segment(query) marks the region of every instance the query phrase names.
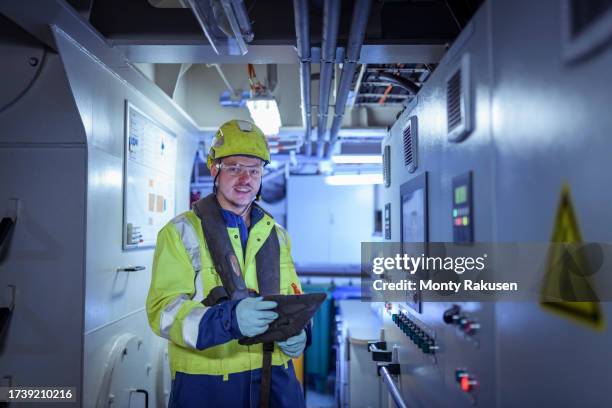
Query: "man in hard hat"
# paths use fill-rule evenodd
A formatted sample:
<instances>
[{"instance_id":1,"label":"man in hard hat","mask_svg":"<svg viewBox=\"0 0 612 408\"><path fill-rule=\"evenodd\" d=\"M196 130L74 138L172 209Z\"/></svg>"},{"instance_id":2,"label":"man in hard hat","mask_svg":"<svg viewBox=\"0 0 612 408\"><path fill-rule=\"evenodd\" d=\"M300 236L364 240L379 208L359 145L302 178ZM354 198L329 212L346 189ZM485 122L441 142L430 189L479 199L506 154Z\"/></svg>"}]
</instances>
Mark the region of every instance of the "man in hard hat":
<instances>
[{"instance_id":1,"label":"man in hard hat","mask_svg":"<svg viewBox=\"0 0 612 408\"><path fill-rule=\"evenodd\" d=\"M152 279L147 299L147 312L150 325L155 333L169 340L169 359L173 380L169 406L186 407L249 407L265 405L276 407L305 407L302 390L296 378L291 359L301 355L306 345L306 334L304 330L297 335L281 342L247 346L239 344L238 339L262 334L278 316L273 309L278 305L253 294L295 294L302 290L290 255L290 241L287 233L273 218L254 202L261 191L263 167L271 161L266 138L258 127L248 121L232 120L222 125L216 133L206 162L214 179L213 194L196 202L192 209L174 218L159 233L154 257Z\"/></svg>"}]
</instances>

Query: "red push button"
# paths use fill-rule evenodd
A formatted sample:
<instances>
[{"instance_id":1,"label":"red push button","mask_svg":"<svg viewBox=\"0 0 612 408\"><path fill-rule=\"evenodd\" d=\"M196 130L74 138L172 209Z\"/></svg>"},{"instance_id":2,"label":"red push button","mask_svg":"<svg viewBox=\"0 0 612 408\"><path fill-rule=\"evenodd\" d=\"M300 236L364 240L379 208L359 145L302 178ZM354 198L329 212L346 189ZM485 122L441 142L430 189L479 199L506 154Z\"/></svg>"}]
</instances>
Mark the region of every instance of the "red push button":
<instances>
[{"instance_id":1,"label":"red push button","mask_svg":"<svg viewBox=\"0 0 612 408\"><path fill-rule=\"evenodd\" d=\"M468 375L466 375L461 378L460 383L460 388L465 392L470 392L474 390L474 388L477 386L478 382Z\"/></svg>"}]
</instances>

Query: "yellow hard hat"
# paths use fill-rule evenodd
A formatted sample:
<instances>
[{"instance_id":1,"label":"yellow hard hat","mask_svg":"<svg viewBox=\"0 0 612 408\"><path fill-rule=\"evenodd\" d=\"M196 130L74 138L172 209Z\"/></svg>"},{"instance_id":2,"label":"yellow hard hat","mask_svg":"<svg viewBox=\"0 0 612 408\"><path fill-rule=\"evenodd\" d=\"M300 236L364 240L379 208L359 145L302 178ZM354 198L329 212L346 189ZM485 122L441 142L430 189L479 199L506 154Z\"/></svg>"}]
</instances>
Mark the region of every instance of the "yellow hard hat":
<instances>
[{"instance_id":1,"label":"yellow hard hat","mask_svg":"<svg viewBox=\"0 0 612 408\"><path fill-rule=\"evenodd\" d=\"M223 124L218 130L215 135L207 157L207 166L210 169L215 159L236 155L242 155L260 158L267 165L270 161L270 153L266 138L262 131L255 125L249 121L239 120L231 120Z\"/></svg>"}]
</instances>

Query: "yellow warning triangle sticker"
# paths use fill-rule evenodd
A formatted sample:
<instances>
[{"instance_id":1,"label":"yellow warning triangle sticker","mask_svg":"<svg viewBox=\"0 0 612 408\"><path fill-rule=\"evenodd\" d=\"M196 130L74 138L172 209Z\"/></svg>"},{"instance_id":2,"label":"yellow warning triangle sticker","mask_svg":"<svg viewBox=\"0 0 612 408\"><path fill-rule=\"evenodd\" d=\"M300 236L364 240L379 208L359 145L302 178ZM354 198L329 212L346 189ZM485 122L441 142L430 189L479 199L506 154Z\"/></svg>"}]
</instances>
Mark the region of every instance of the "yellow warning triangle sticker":
<instances>
[{"instance_id":1,"label":"yellow warning triangle sticker","mask_svg":"<svg viewBox=\"0 0 612 408\"><path fill-rule=\"evenodd\" d=\"M578 223L572 203L569 186L565 184L562 189L560 201L555 218L551 240L553 244L549 250L541 293L541 305L556 314L580 323L594 329L603 330L605 325L599 301L560 301L555 299L598 299L589 278L591 269L588 261L583 255L579 244L583 242ZM571 245L558 245L558 243L566 243Z\"/></svg>"}]
</instances>

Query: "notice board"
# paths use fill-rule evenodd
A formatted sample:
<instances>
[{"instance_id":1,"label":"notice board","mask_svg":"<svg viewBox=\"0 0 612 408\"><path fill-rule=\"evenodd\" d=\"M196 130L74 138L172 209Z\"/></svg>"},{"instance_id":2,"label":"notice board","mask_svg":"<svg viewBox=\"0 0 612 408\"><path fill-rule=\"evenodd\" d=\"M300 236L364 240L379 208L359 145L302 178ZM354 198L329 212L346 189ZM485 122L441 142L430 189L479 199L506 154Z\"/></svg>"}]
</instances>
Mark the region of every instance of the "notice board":
<instances>
[{"instance_id":1,"label":"notice board","mask_svg":"<svg viewBox=\"0 0 612 408\"><path fill-rule=\"evenodd\" d=\"M132 249L154 247L158 231L175 215L175 183L177 152L177 140L174 134L130 103L126 100L125 117L124 195L123 218L123 248L127 250Z\"/></svg>"}]
</instances>

